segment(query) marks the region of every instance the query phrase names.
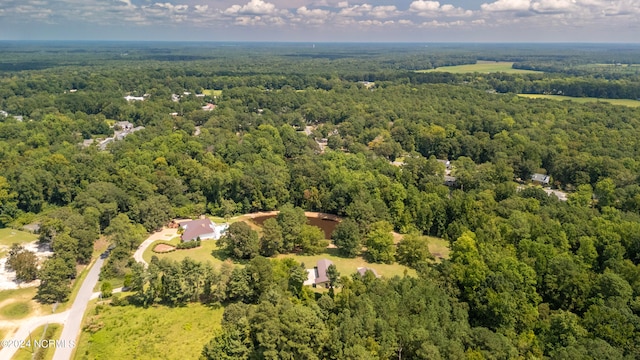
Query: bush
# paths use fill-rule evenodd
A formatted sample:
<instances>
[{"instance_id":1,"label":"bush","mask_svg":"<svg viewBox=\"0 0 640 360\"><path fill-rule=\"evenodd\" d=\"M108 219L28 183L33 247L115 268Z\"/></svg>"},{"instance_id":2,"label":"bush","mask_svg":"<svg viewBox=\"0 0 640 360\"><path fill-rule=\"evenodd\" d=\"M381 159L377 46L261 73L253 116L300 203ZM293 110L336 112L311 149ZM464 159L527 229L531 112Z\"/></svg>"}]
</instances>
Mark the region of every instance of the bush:
<instances>
[{"instance_id":1,"label":"bush","mask_svg":"<svg viewBox=\"0 0 640 360\"><path fill-rule=\"evenodd\" d=\"M178 249L190 249L198 247L201 245L201 241L199 240L195 240L197 241L192 241L179 243L176 247Z\"/></svg>"}]
</instances>

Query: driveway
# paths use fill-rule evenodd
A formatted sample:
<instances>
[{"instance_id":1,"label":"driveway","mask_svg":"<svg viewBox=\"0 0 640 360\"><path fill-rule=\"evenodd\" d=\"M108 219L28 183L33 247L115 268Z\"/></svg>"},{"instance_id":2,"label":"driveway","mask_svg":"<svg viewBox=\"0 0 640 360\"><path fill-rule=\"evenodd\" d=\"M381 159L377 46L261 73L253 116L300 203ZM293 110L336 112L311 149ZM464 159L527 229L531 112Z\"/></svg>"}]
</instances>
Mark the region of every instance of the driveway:
<instances>
[{"instance_id":1,"label":"driveway","mask_svg":"<svg viewBox=\"0 0 640 360\"><path fill-rule=\"evenodd\" d=\"M145 267L149 264L143 259L143 255L146 249L154 242L158 240L170 240L178 235L178 229L174 228L164 228L160 231L156 232L152 234L144 241L141 244L135 252L133 256L136 261L143 264Z\"/></svg>"}]
</instances>

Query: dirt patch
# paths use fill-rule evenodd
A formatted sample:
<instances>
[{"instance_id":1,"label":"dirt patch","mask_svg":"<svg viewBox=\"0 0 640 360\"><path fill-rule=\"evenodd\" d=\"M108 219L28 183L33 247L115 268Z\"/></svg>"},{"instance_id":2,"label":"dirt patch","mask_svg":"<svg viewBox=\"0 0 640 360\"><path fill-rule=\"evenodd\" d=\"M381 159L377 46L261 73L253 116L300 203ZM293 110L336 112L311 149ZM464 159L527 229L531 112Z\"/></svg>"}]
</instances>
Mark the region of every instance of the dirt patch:
<instances>
[{"instance_id":1,"label":"dirt patch","mask_svg":"<svg viewBox=\"0 0 640 360\"><path fill-rule=\"evenodd\" d=\"M161 244L157 244L153 249L154 252L159 253L171 252L171 251L175 250L175 247L171 245L162 243Z\"/></svg>"}]
</instances>

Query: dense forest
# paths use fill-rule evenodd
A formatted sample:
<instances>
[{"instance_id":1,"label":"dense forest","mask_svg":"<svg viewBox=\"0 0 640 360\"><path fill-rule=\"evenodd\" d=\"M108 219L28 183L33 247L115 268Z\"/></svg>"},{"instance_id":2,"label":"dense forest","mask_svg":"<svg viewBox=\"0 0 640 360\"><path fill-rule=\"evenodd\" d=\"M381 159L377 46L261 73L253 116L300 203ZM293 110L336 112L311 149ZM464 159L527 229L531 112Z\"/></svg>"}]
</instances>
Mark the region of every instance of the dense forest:
<instances>
[{"instance_id":1,"label":"dense forest","mask_svg":"<svg viewBox=\"0 0 640 360\"><path fill-rule=\"evenodd\" d=\"M544 93L630 99L640 98L640 79L637 73L594 73L596 66L571 73L569 64L617 62L640 64L640 47L619 50L603 47L506 46L328 45L311 48L296 44L226 46L162 44L38 44L0 43L3 52L0 69L0 118L0 227L16 227L38 222L40 242L51 244L55 254L38 269L40 302L66 301L77 264L90 262L94 242L102 236L115 245L102 272L105 278L123 278L135 295L114 300L113 305L178 305L194 301L225 307L222 328L201 351L204 359L463 359L638 359L640 350L640 109L600 103L586 104L519 98L515 93ZM154 259L146 269L130 257L145 236L176 218L194 218L202 214L227 216L265 210L281 210L285 215L267 224L261 238L238 224L223 242L231 258L243 259L245 267L216 267L187 259L181 262ZM333 273L330 292L319 293L301 285L306 275L299 263L268 258L282 252L316 253L325 245L320 236L294 221L302 210L326 212L345 218L333 238L346 258L364 253L371 262L401 262L415 269L418 276L383 278ZM546 71L538 74L473 74L417 73L413 71L480 60L513 60L516 66ZM420 250L419 235L442 237L450 242L451 257L436 262ZM549 174L553 188L569 193L567 202L527 184L533 173ZM101 147L101 139L115 136L120 121L144 128ZM438 159L450 159L455 186L444 185L445 166ZM385 242L391 229L407 236L397 248ZM126 101L126 95L142 97L137 101ZM202 110L206 104L216 105L213 111Z\"/></svg>"}]
</instances>

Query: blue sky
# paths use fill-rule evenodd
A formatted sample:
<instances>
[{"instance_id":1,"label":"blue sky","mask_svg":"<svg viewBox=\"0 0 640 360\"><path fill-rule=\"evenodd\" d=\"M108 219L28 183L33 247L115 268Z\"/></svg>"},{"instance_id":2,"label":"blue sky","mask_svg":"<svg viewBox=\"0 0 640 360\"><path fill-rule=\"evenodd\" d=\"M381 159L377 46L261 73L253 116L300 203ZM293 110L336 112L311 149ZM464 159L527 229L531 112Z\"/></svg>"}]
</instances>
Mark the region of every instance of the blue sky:
<instances>
[{"instance_id":1,"label":"blue sky","mask_svg":"<svg viewBox=\"0 0 640 360\"><path fill-rule=\"evenodd\" d=\"M338 41L435 42L640 42L640 0L453 0L449 1L415 0L390 1L384 0L347 1L341 0L58 0L0 0L0 40L140 40L239 41Z\"/></svg>"}]
</instances>

